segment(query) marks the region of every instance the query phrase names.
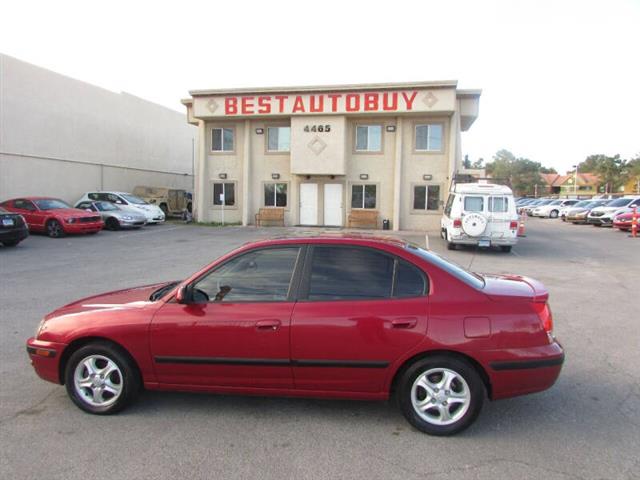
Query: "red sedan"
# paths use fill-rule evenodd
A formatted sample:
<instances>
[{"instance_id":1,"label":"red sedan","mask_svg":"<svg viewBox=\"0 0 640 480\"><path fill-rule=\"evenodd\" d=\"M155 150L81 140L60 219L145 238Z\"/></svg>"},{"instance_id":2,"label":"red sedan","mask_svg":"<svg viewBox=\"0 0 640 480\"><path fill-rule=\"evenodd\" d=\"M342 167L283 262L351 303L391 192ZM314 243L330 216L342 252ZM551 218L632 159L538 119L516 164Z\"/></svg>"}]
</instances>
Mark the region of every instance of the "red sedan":
<instances>
[{"instance_id":1,"label":"red sedan","mask_svg":"<svg viewBox=\"0 0 640 480\"><path fill-rule=\"evenodd\" d=\"M451 435L469 426L478 416L486 396L495 400L549 389L559 376L565 353L553 336L547 289L537 281L526 277L479 275L465 270L430 252L393 239L358 236L324 236L267 240L246 245L222 257L185 280L112 292L73 302L46 316L26 347L37 374L45 380L65 385L72 402L89 413L106 414L117 412L132 401L141 387L151 390L180 390L236 394L277 395L382 400L394 393L407 420L420 431L436 435Z\"/></svg>"},{"instance_id":2,"label":"red sedan","mask_svg":"<svg viewBox=\"0 0 640 480\"><path fill-rule=\"evenodd\" d=\"M104 223L100 215L74 208L61 200L47 197L26 197L6 201L1 204L6 210L21 214L25 219L31 232L45 232L52 238L62 237L67 234L84 233L96 233L104 227Z\"/></svg>"},{"instance_id":3,"label":"red sedan","mask_svg":"<svg viewBox=\"0 0 640 480\"><path fill-rule=\"evenodd\" d=\"M613 227L618 229L622 231L631 231L632 227L633 212L629 212L621 214L616 216L613 222ZM640 227L640 213L639 211L638 224Z\"/></svg>"}]
</instances>

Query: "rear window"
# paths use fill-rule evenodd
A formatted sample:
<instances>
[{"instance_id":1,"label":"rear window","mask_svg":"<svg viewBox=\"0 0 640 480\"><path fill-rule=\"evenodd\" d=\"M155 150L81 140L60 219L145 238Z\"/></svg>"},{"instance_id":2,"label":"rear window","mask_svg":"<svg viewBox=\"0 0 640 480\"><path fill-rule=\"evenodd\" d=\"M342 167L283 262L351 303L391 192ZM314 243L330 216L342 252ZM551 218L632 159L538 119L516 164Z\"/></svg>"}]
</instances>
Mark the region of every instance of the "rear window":
<instances>
[{"instance_id":1,"label":"rear window","mask_svg":"<svg viewBox=\"0 0 640 480\"><path fill-rule=\"evenodd\" d=\"M489 197L489 212L508 212L508 197Z\"/></svg>"},{"instance_id":2,"label":"rear window","mask_svg":"<svg viewBox=\"0 0 640 480\"><path fill-rule=\"evenodd\" d=\"M484 197L480 196L466 196L464 200L464 210L471 212L482 212L484 209Z\"/></svg>"},{"instance_id":3,"label":"rear window","mask_svg":"<svg viewBox=\"0 0 640 480\"><path fill-rule=\"evenodd\" d=\"M469 271L462 267L432 252L413 245L408 245L407 248L413 253L424 259L435 266L445 271L470 286L477 289L482 289L484 286L484 281L481 276Z\"/></svg>"}]
</instances>

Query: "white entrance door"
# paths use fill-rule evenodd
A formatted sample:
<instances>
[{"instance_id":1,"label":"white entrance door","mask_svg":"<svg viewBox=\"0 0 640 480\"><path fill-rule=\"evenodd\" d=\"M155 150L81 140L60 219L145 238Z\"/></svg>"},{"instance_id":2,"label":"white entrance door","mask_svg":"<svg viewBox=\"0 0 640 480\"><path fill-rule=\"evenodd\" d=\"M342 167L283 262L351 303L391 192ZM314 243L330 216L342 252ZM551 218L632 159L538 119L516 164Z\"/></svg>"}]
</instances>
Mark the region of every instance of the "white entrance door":
<instances>
[{"instance_id":1,"label":"white entrance door","mask_svg":"<svg viewBox=\"0 0 640 480\"><path fill-rule=\"evenodd\" d=\"M343 184L324 184L324 225L329 226L343 226Z\"/></svg>"},{"instance_id":2,"label":"white entrance door","mask_svg":"<svg viewBox=\"0 0 640 480\"><path fill-rule=\"evenodd\" d=\"M300 225L318 225L318 184L312 183L300 183Z\"/></svg>"}]
</instances>

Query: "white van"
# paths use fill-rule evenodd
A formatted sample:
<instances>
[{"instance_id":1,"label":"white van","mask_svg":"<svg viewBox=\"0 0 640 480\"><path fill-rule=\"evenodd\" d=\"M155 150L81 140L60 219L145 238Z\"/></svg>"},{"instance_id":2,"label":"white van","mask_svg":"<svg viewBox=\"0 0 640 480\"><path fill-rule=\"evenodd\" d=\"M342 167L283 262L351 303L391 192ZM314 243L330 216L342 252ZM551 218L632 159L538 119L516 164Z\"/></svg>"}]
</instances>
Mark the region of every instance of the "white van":
<instances>
[{"instance_id":1,"label":"white van","mask_svg":"<svg viewBox=\"0 0 640 480\"><path fill-rule=\"evenodd\" d=\"M455 184L449 195L441 222L441 237L446 240L448 249L453 250L457 244L466 245L475 245L483 247L499 246L502 251L509 252L517 242L518 219L512 190L504 185L485 183L472 183L468 184Z\"/></svg>"}]
</instances>

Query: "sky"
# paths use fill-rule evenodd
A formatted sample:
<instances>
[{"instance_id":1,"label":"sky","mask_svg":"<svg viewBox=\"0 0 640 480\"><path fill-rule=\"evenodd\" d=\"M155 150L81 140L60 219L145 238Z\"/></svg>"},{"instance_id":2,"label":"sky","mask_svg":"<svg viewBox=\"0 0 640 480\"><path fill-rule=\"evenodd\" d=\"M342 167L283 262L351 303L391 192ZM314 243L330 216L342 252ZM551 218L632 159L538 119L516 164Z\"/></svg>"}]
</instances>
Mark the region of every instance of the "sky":
<instances>
[{"instance_id":1,"label":"sky","mask_svg":"<svg viewBox=\"0 0 640 480\"><path fill-rule=\"evenodd\" d=\"M179 2L116 0L106 2L21 0L0 3L0 52L116 92L123 91L183 112L180 102L193 89L447 80L458 80L460 88L482 88L479 117L462 139L462 151L472 159L490 160L499 148L564 172L591 154L619 155L630 159L640 153L640 0L511 0L333 1L205 1L183 0Z\"/></svg>"}]
</instances>

